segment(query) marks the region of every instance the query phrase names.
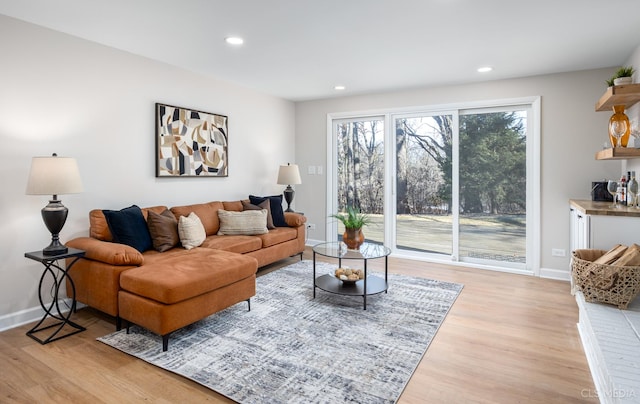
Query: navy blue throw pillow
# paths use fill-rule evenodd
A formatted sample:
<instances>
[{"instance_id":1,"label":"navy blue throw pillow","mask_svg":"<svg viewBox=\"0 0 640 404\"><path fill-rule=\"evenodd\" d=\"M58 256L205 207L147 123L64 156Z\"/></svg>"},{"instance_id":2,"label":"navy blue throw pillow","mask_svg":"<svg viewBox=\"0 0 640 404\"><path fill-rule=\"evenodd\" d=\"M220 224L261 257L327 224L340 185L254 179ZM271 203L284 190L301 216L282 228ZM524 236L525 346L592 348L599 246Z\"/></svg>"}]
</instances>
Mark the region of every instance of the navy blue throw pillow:
<instances>
[{"instance_id":1,"label":"navy blue throw pillow","mask_svg":"<svg viewBox=\"0 0 640 404\"><path fill-rule=\"evenodd\" d=\"M286 222L284 217L284 213L282 207L282 195L269 196L263 197L249 195L250 203L254 205L258 205L268 199L270 202L270 207L272 219L275 227L289 227Z\"/></svg>"},{"instance_id":2,"label":"navy blue throw pillow","mask_svg":"<svg viewBox=\"0 0 640 404\"><path fill-rule=\"evenodd\" d=\"M114 210L103 210L108 226L113 237L113 241L119 243L129 245L142 253L152 248L153 244L148 228L141 209L136 204L118 211Z\"/></svg>"}]
</instances>

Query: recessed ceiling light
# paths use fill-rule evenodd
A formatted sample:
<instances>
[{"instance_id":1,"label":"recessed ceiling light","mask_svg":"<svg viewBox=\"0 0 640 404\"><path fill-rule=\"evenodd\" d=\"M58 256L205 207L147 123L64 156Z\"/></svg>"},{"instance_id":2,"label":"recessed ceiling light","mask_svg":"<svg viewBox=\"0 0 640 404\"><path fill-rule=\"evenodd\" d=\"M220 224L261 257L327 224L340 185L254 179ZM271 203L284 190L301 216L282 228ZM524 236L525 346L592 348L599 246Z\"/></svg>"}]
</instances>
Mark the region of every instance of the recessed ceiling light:
<instances>
[{"instance_id":1,"label":"recessed ceiling light","mask_svg":"<svg viewBox=\"0 0 640 404\"><path fill-rule=\"evenodd\" d=\"M343 85L337 85L333 87L335 88L333 89L340 91L344 90L347 88Z\"/></svg>"},{"instance_id":2,"label":"recessed ceiling light","mask_svg":"<svg viewBox=\"0 0 640 404\"><path fill-rule=\"evenodd\" d=\"M481 73L485 73L490 72L494 69L493 68L489 66L485 66L477 69L478 72Z\"/></svg>"},{"instance_id":3,"label":"recessed ceiling light","mask_svg":"<svg viewBox=\"0 0 640 404\"><path fill-rule=\"evenodd\" d=\"M225 40L228 44L235 45L242 45L244 41L242 38L238 37L233 37L226 37Z\"/></svg>"}]
</instances>

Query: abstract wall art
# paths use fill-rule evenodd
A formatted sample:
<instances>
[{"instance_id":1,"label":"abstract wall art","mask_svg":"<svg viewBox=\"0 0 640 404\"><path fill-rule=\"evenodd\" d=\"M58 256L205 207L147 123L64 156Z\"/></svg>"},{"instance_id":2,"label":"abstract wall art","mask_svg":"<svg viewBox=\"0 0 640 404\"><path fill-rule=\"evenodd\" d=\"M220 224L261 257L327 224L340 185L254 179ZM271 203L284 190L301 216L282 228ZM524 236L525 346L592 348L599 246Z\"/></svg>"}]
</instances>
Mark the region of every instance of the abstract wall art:
<instances>
[{"instance_id":1,"label":"abstract wall art","mask_svg":"<svg viewBox=\"0 0 640 404\"><path fill-rule=\"evenodd\" d=\"M156 177L228 177L228 116L221 115L168 105L156 103Z\"/></svg>"}]
</instances>

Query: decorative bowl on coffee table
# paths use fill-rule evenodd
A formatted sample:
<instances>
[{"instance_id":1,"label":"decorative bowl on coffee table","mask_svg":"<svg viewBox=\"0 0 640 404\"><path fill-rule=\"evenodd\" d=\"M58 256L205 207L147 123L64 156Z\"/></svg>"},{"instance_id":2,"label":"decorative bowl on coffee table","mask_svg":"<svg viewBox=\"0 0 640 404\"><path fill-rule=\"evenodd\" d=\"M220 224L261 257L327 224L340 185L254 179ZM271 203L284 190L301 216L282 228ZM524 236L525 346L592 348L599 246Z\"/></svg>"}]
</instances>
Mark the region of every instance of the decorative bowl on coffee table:
<instances>
[{"instance_id":1,"label":"decorative bowl on coffee table","mask_svg":"<svg viewBox=\"0 0 640 404\"><path fill-rule=\"evenodd\" d=\"M346 268L337 268L334 274L336 278L340 280L345 285L354 285L358 281L364 279L364 271L360 269L353 269L344 267Z\"/></svg>"}]
</instances>

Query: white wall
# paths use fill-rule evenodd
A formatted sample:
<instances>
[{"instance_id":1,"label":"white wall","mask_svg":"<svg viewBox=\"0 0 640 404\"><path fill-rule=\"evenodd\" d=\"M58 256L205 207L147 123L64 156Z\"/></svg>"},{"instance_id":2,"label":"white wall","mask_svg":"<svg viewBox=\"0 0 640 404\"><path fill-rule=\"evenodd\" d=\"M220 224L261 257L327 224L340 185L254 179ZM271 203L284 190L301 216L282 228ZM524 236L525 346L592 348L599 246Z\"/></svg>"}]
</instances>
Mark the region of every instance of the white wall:
<instances>
[{"instance_id":1,"label":"white wall","mask_svg":"<svg viewBox=\"0 0 640 404\"><path fill-rule=\"evenodd\" d=\"M442 104L534 96L541 96L542 121L541 136L541 271L546 276L569 278L569 216L568 199L590 198L591 181L619 175L620 166L619 162L597 161L593 157L607 139L607 125L609 114L595 111L595 104L606 88L605 80L609 78L615 69L602 69L445 87L415 89L393 92L296 103L296 161L301 167L302 183L297 189L313 189L313 192L298 193L297 202L300 210L304 211L310 222L317 224L317 229L310 232L310 239L323 240L328 213L325 204L326 176L307 175L308 165L326 165L326 124L327 114L332 113ZM551 248L561 248L566 250L567 256L563 258L551 257Z\"/></svg>"},{"instance_id":2,"label":"white wall","mask_svg":"<svg viewBox=\"0 0 640 404\"><path fill-rule=\"evenodd\" d=\"M625 66L633 66L636 71L633 77L634 79L634 83L640 83L640 46L635 49L635 50L626 63ZM630 159L622 162L622 168L621 170L624 174L627 171L636 171L636 177L640 178L640 159ZM640 103L637 103L626 111L625 112L631 121L635 120L640 123ZM634 139L634 147L640 147L640 139Z\"/></svg>"},{"instance_id":3,"label":"white wall","mask_svg":"<svg viewBox=\"0 0 640 404\"><path fill-rule=\"evenodd\" d=\"M38 283L42 270L41 264L23 258L24 252L41 249L49 243L50 237L41 219L40 209L47 204L47 197L24 195L32 156L50 156L52 152L77 158L84 185L84 194L60 196L71 212L61 235L62 241L88 233L88 211L95 208L117 209L134 204L141 206L185 204L215 200L238 200L250 194L270 194L282 191L283 186L276 184L278 166L294 159L294 103L231 84L206 78L190 72L0 15L0 140L2 147L0 169L2 174L0 250L0 329L31 318L38 303ZM155 149L154 106L156 101L229 116L229 178L155 178Z\"/></svg>"}]
</instances>

